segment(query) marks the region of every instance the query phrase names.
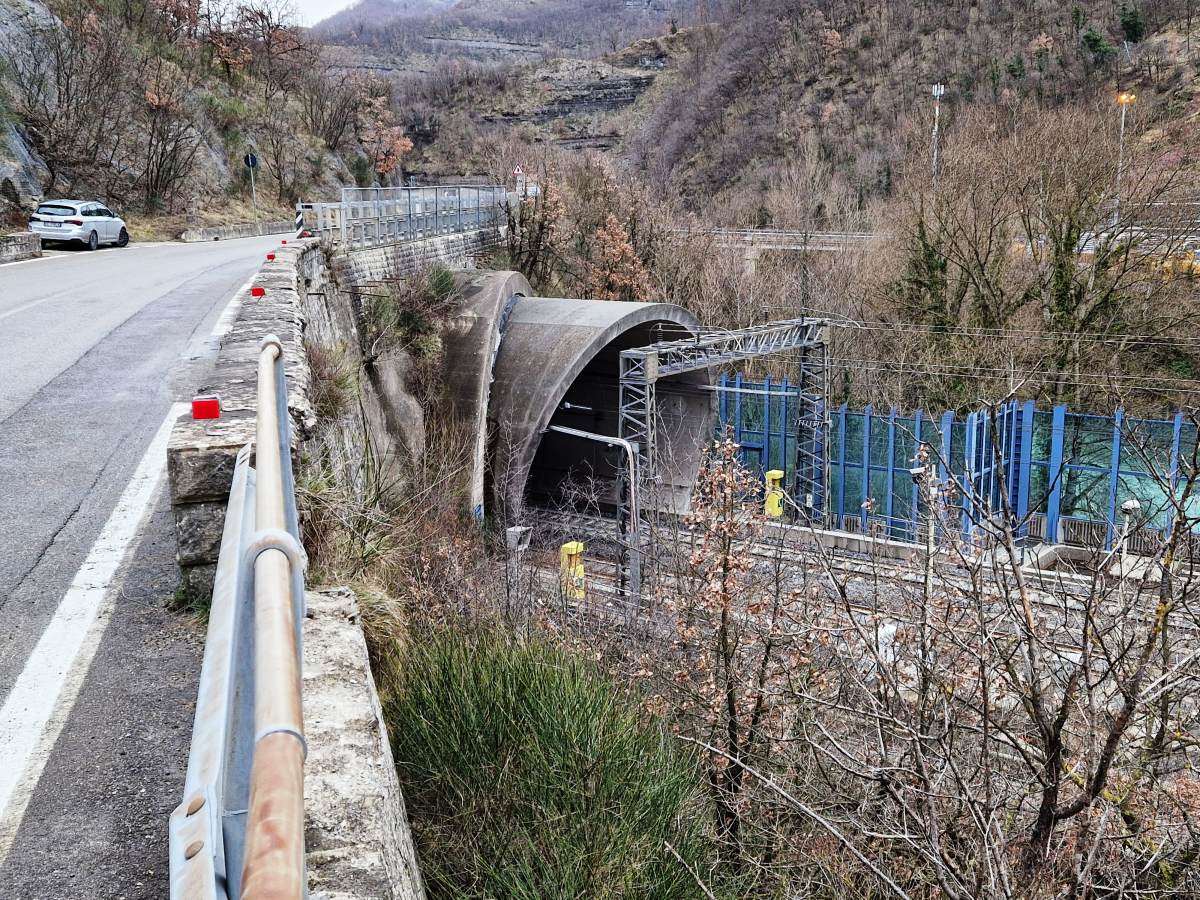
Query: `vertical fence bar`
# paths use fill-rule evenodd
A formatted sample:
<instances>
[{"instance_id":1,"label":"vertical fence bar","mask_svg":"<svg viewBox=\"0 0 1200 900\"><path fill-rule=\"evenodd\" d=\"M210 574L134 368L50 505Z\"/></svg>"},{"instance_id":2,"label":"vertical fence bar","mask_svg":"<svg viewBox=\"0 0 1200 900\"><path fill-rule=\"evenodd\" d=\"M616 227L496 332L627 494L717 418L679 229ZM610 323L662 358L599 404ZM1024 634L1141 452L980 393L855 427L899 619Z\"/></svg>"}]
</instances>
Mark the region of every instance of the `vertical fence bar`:
<instances>
[{"instance_id":1,"label":"vertical fence bar","mask_svg":"<svg viewBox=\"0 0 1200 900\"><path fill-rule=\"evenodd\" d=\"M862 488L861 492L860 519L863 533L867 534L869 509L870 455L871 423L873 406L868 405L863 414Z\"/></svg>"},{"instance_id":2,"label":"vertical fence bar","mask_svg":"<svg viewBox=\"0 0 1200 900\"><path fill-rule=\"evenodd\" d=\"M770 464L771 444L771 380L769 374L764 379L763 387L764 393L762 398L763 408L763 449L761 457L763 473L772 468Z\"/></svg>"},{"instance_id":3,"label":"vertical fence bar","mask_svg":"<svg viewBox=\"0 0 1200 900\"><path fill-rule=\"evenodd\" d=\"M1176 414L1174 421L1172 443L1170 458L1170 474L1169 479L1172 504L1172 514L1171 519L1168 523L1168 536L1173 525L1176 515L1182 514L1182 510L1177 510L1177 489L1179 478L1179 459L1183 420L1183 412Z\"/></svg>"},{"instance_id":4,"label":"vertical fence bar","mask_svg":"<svg viewBox=\"0 0 1200 900\"><path fill-rule=\"evenodd\" d=\"M1116 510L1116 499L1119 479L1120 457L1122 441L1122 429L1124 410L1118 409L1115 415L1113 430L1113 444L1112 448L1110 478L1107 501L1107 514L1105 551L1111 550L1115 536Z\"/></svg>"},{"instance_id":5,"label":"vertical fence bar","mask_svg":"<svg viewBox=\"0 0 1200 900\"><path fill-rule=\"evenodd\" d=\"M787 462L791 457L789 453L788 400L789 378L785 375L782 380L780 424L780 436L782 447L779 468L786 472ZM801 474L798 470L795 474L795 487L801 483ZM805 501L805 497L797 497L798 502L803 505ZM823 442L819 440L818 447Z\"/></svg>"},{"instance_id":6,"label":"vertical fence bar","mask_svg":"<svg viewBox=\"0 0 1200 900\"><path fill-rule=\"evenodd\" d=\"M1065 470L1063 464L1066 406L1060 405L1053 408L1053 417L1049 477L1051 486L1047 504L1046 542L1054 544L1059 542L1058 536L1062 487L1062 483L1065 477Z\"/></svg>"},{"instance_id":7,"label":"vertical fence bar","mask_svg":"<svg viewBox=\"0 0 1200 900\"><path fill-rule=\"evenodd\" d=\"M741 448L742 440L742 395L741 391L743 381L741 372L736 375L735 388L735 441ZM745 458L744 451L739 450L743 466L745 463Z\"/></svg>"},{"instance_id":8,"label":"vertical fence bar","mask_svg":"<svg viewBox=\"0 0 1200 900\"><path fill-rule=\"evenodd\" d=\"M912 479L911 490L911 511L910 522L912 527L911 533L915 540L920 526L919 512L920 496L920 485L916 479ZM923 411L919 408L914 414L914 442L912 459L914 467L923 444L922 436L923 422ZM936 465L931 453L927 465L931 467Z\"/></svg>"},{"instance_id":9,"label":"vertical fence bar","mask_svg":"<svg viewBox=\"0 0 1200 900\"><path fill-rule=\"evenodd\" d=\"M722 436L723 438L729 426L728 411L728 396L727 392L728 382L728 373L723 371L720 376L719 413L721 425Z\"/></svg>"},{"instance_id":10,"label":"vertical fence bar","mask_svg":"<svg viewBox=\"0 0 1200 900\"><path fill-rule=\"evenodd\" d=\"M1029 513L1029 502L1032 467L1032 455L1034 436L1035 401L1029 400L1023 404L1021 427L1022 437L1019 464L1020 473L1016 500L1018 521L1020 525L1020 534L1027 534L1027 520Z\"/></svg>"},{"instance_id":11,"label":"vertical fence bar","mask_svg":"<svg viewBox=\"0 0 1200 900\"><path fill-rule=\"evenodd\" d=\"M840 424L840 433L838 465L840 475L838 493L836 500L836 527L843 528L846 474L847 420L848 405L843 403L839 410Z\"/></svg>"},{"instance_id":12,"label":"vertical fence bar","mask_svg":"<svg viewBox=\"0 0 1200 900\"><path fill-rule=\"evenodd\" d=\"M978 491L975 479L974 469L977 451L978 433L978 414L972 413L967 416L964 438L965 442L964 453L964 470L962 475L964 490L964 500L962 516L962 531L964 540L970 542L972 534L972 520L973 510L977 505Z\"/></svg>"},{"instance_id":13,"label":"vertical fence bar","mask_svg":"<svg viewBox=\"0 0 1200 900\"><path fill-rule=\"evenodd\" d=\"M887 497L885 507L885 511L887 522L887 533L890 537L893 523L894 501L895 446L896 440L896 421L897 411L896 407L892 407L888 418L888 445L887 462L888 466L886 483L887 487Z\"/></svg>"}]
</instances>

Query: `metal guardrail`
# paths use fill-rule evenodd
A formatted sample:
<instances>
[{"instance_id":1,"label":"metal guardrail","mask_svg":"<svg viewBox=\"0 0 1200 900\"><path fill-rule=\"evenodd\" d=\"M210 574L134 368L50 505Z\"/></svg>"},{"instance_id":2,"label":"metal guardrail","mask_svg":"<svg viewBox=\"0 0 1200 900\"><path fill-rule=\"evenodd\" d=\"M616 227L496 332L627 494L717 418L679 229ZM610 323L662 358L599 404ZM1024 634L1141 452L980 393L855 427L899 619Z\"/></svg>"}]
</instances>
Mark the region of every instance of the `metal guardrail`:
<instances>
[{"instance_id":1,"label":"metal guardrail","mask_svg":"<svg viewBox=\"0 0 1200 900\"><path fill-rule=\"evenodd\" d=\"M306 895L304 844L303 764L306 753L301 708L301 625L304 615L305 555L300 544L290 452L291 436L281 342L270 334L262 342L258 365L258 401L255 469L250 467L251 445L238 453L223 533L201 675L183 801L171 814L169 861L172 900L229 900L271 898L298 900Z\"/></svg>"},{"instance_id":2,"label":"metal guardrail","mask_svg":"<svg viewBox=\"0 0 1200 900\"><path fill-rule=\"evenodd\" d=\"M439 186L415 188L343 188L341 203L297 203L297 228L348 248L365 248L478 229L496 224L501 217L502 206L508 195L504 186Z\"/></svg>"}]
</instances>

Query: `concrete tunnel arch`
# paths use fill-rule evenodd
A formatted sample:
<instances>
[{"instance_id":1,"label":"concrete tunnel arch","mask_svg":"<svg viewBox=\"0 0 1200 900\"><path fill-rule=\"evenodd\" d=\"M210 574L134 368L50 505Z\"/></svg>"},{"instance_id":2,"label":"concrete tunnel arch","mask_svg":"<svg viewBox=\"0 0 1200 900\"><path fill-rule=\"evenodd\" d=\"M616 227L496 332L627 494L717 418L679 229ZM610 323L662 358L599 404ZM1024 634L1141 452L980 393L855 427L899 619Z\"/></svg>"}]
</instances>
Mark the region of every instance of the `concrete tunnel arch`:
<instances>
[{"instance_id":1,"label":"concrete tunnel arch","mask_svg":"<svg viewBox=\"0 0 1200 900\"><path fill-rule=\"evenodd\" d=\"M471 513L482 520L486 508L510 524L520 519L527 498L537 503L551 499L558 481L576 467L588 468L612 489L615 501L614 454L595 442L560 441L558 433L543 434L552 422L616 437L620 350L695 333L700 321L685 309L672 305L536 297L527 280L517 272L467 271L457 276L464 300L442 334L448 359L440 415L443 427L464 428L470 442L469 499ZM716 414L715 394L700 388L712 384L709 371L658 381L659 479L670 490L656 494L677 509L685 509L697 474L701 448L709 443ZM562 409L564 402L591 408L593 412Z\"/></svg>"},{"instance_id":2,"label":"concrete tunnel arch","mask_svg":"<svg viewBox=\"0 0 1200 900\"><path fill-rule=\"evenodd\" d=\"M695 333L701 322L683 307L663 304L517 296L509 306L495 363L488 407L488 430L492 436L490 457L491 493L495 510L506 521L517 521L529 501L539 505L564 502L563 485L588 481L603 510L612 511L616 503L616 452L595 442L547 431L551 423L616 437L618 430L619 353L623 350ZM667 488L663 495L674 508L685 508L696 475L700 451L713 431L714 395L699 388L711 382L707 369L658 382L660 482Z\"/></svg>"}]
</instances>

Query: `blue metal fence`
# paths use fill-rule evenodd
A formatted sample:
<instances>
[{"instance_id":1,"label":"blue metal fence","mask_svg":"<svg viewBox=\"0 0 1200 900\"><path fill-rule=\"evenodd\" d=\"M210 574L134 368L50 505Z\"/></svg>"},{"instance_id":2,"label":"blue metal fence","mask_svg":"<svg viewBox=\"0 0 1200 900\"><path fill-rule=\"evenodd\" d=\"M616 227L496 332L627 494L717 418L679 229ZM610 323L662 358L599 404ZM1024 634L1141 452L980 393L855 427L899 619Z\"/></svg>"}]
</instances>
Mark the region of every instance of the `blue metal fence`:
<instances>
[{"instance_id":1,"label":"blue metal fence","mask_svg":"<svg viewBox=\"0 0 1200 900\"><path fill-rule=\"evenodd\" d=\"M872 531L901 540L914 540L925 516L924 503L911 472L921 444L927 445L937 462L939 482L950 483L952 475L968 491L947 493L954 520L969 539L985 517L1003 508L1006 496L1019 535L1029 541L1111 547L1119 539L1126 515L1121 506L1136 499L1139 509L1127 515L1134 541L1153 541L1170 527L1197 439L1197 429L1180 414L1169 420L1134 419L1119 411L1113 418L1072 413L1062 406L1044 412L1031 401L1015 401L992 412L980 411L960 418L952 412L900 415L896 409L852 411L846 406L830 411L822 441L828 460L825 497L817 504L829 527L856 532ZM796 391L787 383L755 382L723 375L720 382L720 423L742 447L742 460L752 471L781 468L792 485L796 466ZM1183 513L1200 517L1200 498L1192 497Z\"/></svg>"}]
</instances>

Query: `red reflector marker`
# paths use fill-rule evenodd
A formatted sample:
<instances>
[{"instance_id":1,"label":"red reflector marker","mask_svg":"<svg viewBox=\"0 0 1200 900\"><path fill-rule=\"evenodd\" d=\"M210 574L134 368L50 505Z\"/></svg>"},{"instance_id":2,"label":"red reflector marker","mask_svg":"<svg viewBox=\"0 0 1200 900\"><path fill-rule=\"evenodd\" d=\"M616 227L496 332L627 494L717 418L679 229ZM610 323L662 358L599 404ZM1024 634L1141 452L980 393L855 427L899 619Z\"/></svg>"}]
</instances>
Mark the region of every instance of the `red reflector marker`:
<instances>
[{"instance_id":1,"label":"red reflector marker","mask_svg":"<svg viewBox=\"0 0 1200 900\"><path fill-rule=\"evenodd\" d=\"M267 254L266 258L269 262L270 261L275 259L275 255L276 254L272 253L271 254Z\"/></svg>"},{"instance_id":2,"label":"red reflector marker","mask_svg":"<svg viewBox=\"0 0 1200 900\"><path fill-rule=\"evenodd\" d=\"M220 418L220 399L219 395L208 395L206 396L197 396L192 401L192 415L194 420L211 420Z\"/></svg>"},{"instance_id":3,"label":"red reflector marker","mask_svg":"<svg viewBox=\"0 0 1200 900\"><path fill-rule=\"evenodd\" d=\"M265 295L265 289L261 287L252 287L251 292L252 297L261 297Z\"/></svg>"},{"instance_id":4,"label":"red reflector marker","mask_svg":"<svg viewBox=\"0 0 1200 900\"><path fill-rule=\"evenodd\" d=\"M285 245L287 244L287 240L282 240L281 243Z\"/></svg>"}]
</instances>

